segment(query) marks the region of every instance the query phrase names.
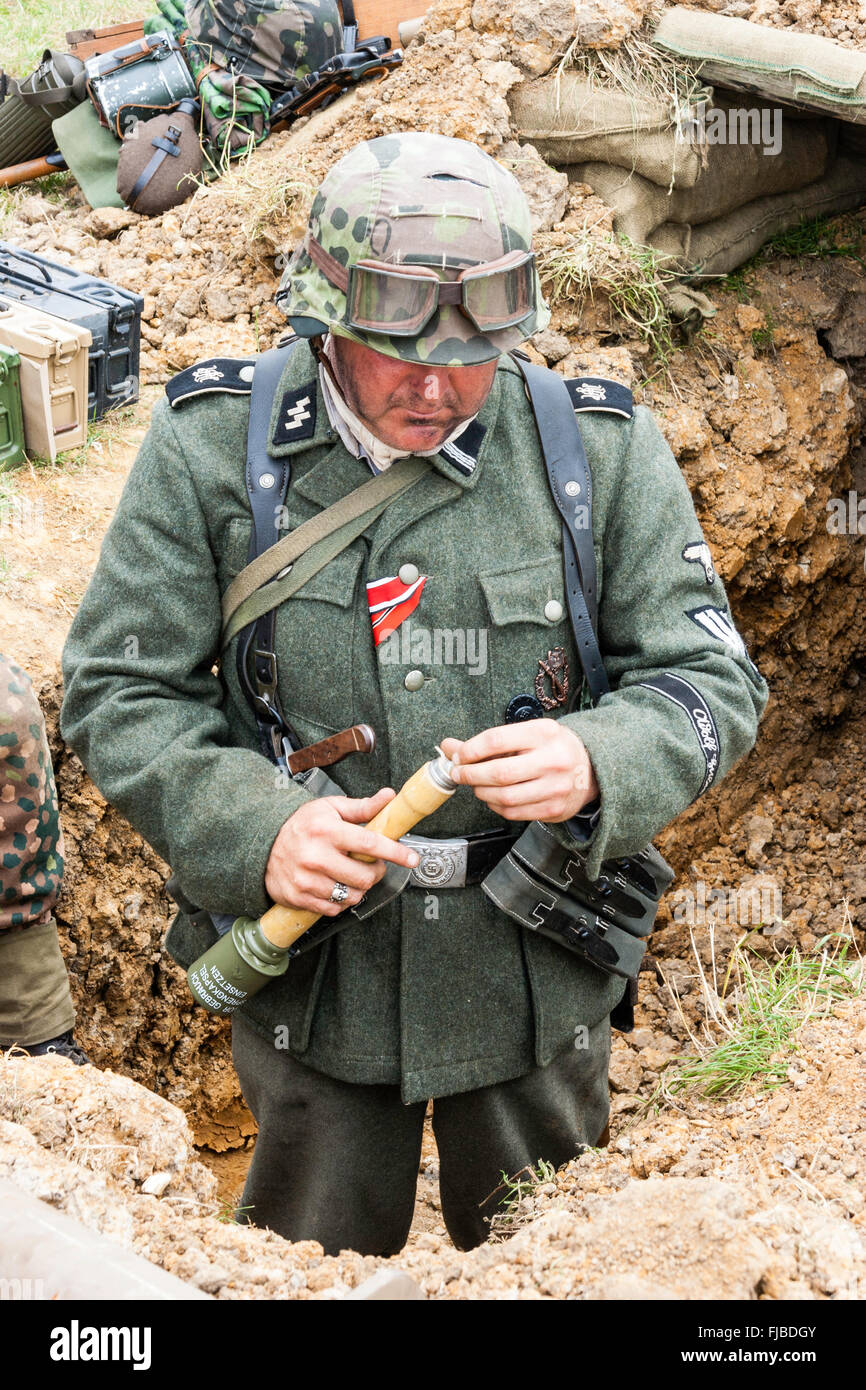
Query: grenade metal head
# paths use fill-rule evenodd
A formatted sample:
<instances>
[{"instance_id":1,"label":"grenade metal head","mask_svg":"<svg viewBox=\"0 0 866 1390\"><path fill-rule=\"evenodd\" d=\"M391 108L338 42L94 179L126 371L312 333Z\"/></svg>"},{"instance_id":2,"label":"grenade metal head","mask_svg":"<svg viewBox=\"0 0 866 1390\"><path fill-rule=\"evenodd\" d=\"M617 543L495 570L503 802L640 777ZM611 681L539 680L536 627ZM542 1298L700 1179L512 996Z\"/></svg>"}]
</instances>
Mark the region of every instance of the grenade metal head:
<instances>
[{"instance_id":1,"label":"grenade metal head","mask_svg":"<svg viewBox=\"0 0 866 1390\"><path fill-rule=\"evenodd\" d=\"M242 917L234 922L230 932L223 936L188 969L187 978L190 990L196 1002L209 1011L224 1016L229 1016L273 979L282 975L288 967L289 955L287 950L274 946L265 936L258 920Z\"/></svg>"}]
</instances>

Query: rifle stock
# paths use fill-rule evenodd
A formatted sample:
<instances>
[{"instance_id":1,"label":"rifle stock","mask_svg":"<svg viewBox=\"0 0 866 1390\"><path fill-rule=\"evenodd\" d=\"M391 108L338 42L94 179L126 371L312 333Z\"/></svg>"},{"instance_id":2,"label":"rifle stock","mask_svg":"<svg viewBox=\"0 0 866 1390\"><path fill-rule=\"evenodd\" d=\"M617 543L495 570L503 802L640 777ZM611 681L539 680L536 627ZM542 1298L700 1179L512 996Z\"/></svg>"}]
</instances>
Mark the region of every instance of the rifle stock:
<instances>
[{"instance_id":1,"label":"rifle stock","mask_svg":"<svg viewBox=\"0 0 866 1390\"><path fill-rule=\"evenodd\" d=\"M0 187L11 187L30 180L42 177L55 172L66 170L68 166L64 158L59 152L41 158L29 160L16 165L9 166L0 170Z\"/></svg>"}]
</instances>

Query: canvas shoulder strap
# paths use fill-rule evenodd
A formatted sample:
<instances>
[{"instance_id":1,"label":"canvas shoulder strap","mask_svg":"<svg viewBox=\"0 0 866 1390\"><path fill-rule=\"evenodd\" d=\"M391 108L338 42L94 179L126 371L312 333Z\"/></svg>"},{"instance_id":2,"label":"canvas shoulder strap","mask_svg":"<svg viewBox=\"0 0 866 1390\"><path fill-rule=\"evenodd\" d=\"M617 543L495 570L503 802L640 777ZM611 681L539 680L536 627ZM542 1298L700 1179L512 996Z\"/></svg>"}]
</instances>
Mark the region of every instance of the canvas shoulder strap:
<instances>
[{"instance_id":1,"label":"canvas shoulder strap","mask_svg":"<svg viewBox=\"0 0 866 1390\"><path fill-rule=\"evenodd\" d=\"M406 491L430 471L431 465L426 459L408 458L396 463L386 472L373 478L298 527L247 565L226 590L222 600L223 646L230 640L238 630L282 603L355 539L383 512L390 501Z\"/></svg>"}]
</instances>

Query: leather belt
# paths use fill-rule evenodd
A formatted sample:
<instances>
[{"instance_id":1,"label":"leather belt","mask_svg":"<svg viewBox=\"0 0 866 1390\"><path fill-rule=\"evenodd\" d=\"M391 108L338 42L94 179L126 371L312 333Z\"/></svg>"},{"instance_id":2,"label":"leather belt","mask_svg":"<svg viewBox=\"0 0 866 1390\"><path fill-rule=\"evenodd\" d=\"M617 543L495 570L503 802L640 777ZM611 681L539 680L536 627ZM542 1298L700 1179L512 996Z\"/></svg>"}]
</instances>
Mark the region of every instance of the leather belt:
<instances>
[{"instance_id":1,"label":"leather belt","mask_svg":"<svg viewBox=\"0 0 866 1390\"><path fill-rule=\"evenodd\" d=\"M401 843L409 845L420 854L420 862L410 873L407 885L428 889L458 888L480 883L489 871L508 851L523 832L526 826L522 823L513 830L496 829L472 833L464 837L435 838L406 834L401 837Z\"/></svg>"}]
</instances>

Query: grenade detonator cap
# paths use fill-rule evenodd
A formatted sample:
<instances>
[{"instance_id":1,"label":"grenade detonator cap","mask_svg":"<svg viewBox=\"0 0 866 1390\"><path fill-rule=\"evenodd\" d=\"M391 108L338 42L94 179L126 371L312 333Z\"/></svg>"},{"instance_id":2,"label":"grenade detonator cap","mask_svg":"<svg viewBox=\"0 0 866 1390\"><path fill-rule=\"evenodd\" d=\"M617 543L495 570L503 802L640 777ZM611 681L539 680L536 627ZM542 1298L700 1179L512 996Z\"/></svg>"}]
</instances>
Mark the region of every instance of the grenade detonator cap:
<instances>
[{"instance_id":1,"label":"grenade detonator cap","mask_svg":"<svg viewBox=\"0 0 866 1390\"><path fill-rule=\"evenodd\" d=\"M525 196L513 175L472 143L428 133L410 132L362 142L328 172L313 201L306 235L283 276L277 300L296 333L307 338L331 331L359 342L387 356L439 366L473 365L493 360L545 326L549 321L531 248L531 219Z\"/></svg>"}]
</instances>

